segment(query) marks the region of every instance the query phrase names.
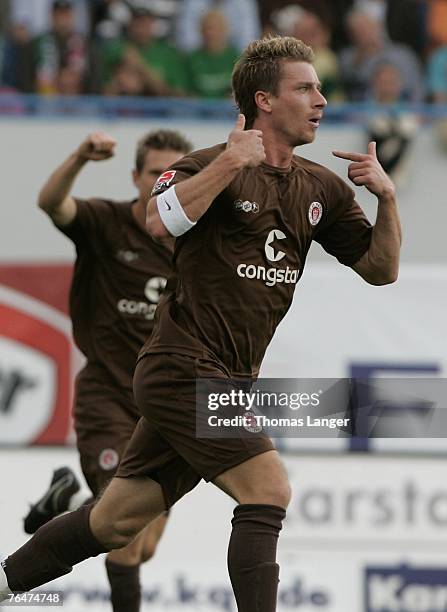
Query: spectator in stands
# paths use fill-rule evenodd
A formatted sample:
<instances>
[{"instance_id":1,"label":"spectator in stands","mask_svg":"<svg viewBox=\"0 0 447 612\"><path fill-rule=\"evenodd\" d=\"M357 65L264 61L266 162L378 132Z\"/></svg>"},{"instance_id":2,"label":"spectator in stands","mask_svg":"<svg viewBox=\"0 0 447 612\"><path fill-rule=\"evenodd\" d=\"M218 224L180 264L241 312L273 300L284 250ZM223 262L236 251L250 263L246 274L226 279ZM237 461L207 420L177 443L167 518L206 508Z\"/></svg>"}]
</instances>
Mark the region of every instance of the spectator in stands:
<instances>
[{"instance_id":1,"label":"spectator in stands","mask_svg":"<svg viewBox=\"0 0 447 612\"><path fill-rule=\"evenodd\" d=\"M237 49L228 43L228 23L224 14L216 10L211 10L204 15L201 21L202 43L201 48L189 53L186 58L187 70L189 81L189 92L195 96L216 98L229 96L231 92L231 76L234 64L239 54Z\"/></svg>"},{"instance_id":2,"label":"spectator in stands","mask_svg":"<svg viewBox=\"0 0 447 612\"><path fill-rule=\"evenodd\" d=\"M122 36L131 17L131 12L129 4L124 0L92 0L90 5L91 11L92 33L99 38L106 40Z\"/></svg>"},{"instance_id":3,"label":"spectator in stands","mask_svg":"<svg viewBox=\"0 0 447 612\"><path fill-rule=\"evenodd\" d=\"M132 7L147 6L149 0L90 0L92 31L95 36L101 39L106 39L115 38L122 35L130 18ZM177 13L178 7L184 0L150 0L152 8L157 18L155 27L156 31L156 37L166 39L172 37L172 33L174 17Z\"/></svg>"},{"instance_id":4,"label":"spectator in stands","mask_svg":"<svg viewBox=\"0 0 447 612\"><path fill-rule=\"evenodd\" d=\"M359 10L363 13L367 14L383 24L385 23L387 7L387 0L355 0L353 6L354 10Z\"/></svg>"},{"instance_id":5,"label":"spectator in stands","mask_svg":"<svg viewBox=\"0 0 447 612\"><path fill-rule=\"evenodd\" d=\"M404 77L401 73L398 66L386 60L376 65L371 78L369 98L374 104L368 115L367 130L367 142L375 141L378 159L385 170L396 183L400 183L407 176L410 147L418 126L418 118L412 113L404 110L401 105L405 98L405 88Z\"/></svg>"},{"instance_id":6,"label":"spectator in stands","mask_svg":"<svg viewBox=\"0 0 447 612\"><path fill-rule=\"evenodd\" d=\"M33 36L38 36L48 31L51 26L51 8L54 0L10 0L10 21L12 25L19 24L25 24ZM90 0L72 0L75 21L76 25L75 29L86 36L88 35L90 26L89 13L89 4Z\"/></svg>"},{"instance_id":7,"label":"spectator in stands","mask_svg":"<svg viewBox=\"0 0 447 612\"><path fill-rule=\"evenodd\" d=\"M18 23L12 26L9 35L5 36L1 45L0 57L0 64L1 68L0 81L5 86L14 90L25 93L33 93L35 84L35 57L33 44L31 35L26 25Z\"/></svg>"},{"instance_id":8,"label":"spectator in stands","mask_svg":"<svg viewBox=\"0 0 447 612\"><path fill-rule=\"evenodd\" d=\"M261 30L257 0L183 0L180 4L178 9L175 30L176 44L178 48L184 51L191 51L201 47L201 18L208 11L216 8L224 14L229 24L229 43L240 51L245 48L250 41L259 38Z\"/></svg>"},{"instance_id":9,"label":"spectator in stands","mask_svg":"<svg viewBox=\"0 0 447 612\"><path fill-rule=\"evenodd\" d=\"M60 93L58 89L59 75L61 69L66 69L71 73L77 73L77 79L83 83L87 75L89 60L87 38L76 30L73 3L69 0L53 0L51 10L51 29L35 39L36 63L36 80L37 92L45 94L55 94Z\"/></svg>"},{"instance_id":10,"label":"spectator in stands","mask_svg":"<svg viewBox=\"0 0 447 612\"><path fill-rule=\"evenodd\" d=\"M73 68L67 66L59 69L56 79L56 83L58 95L69 96L76 96L85 93L85 84L82 73Z\"/></svg>"},{"instance_id":11,"label":"spectator in stands","mask_svg":"<svg viewBox=\"0 0 447 612\"><path fill-rule=\"evenodd\" d=\"M387 2L387 13L386 18L387 30L392 40L406 45L412 49L421 59L424 56L427 45L427 14L429 7L432 3L431 0L394 0Z\"/></svg>"},{"instance_id":12,"label":"spectator in stands","mask_svg":"<svg viewBox=\"0 0 447 612\"><path fill-rule=\"evenodd\" d=\"M436 103L443 104L447 103L447 45L440 48L432 54L429 60L427 68L428 78L428 83L427 85L431 100Z\"/></svg>"},{"instance_id":13,"label":"spectator in stands","mask_svg":"<svg viewBox=\"0 0 447 612\"><path fill-rule=\"evenodd\" d=\"M137 63L127 60L125 56L122 61L116 65L112 77L103 89L103 94L111 96L149 96L154 94L153 88L146 78L147 72Z\"/></svg>"},{"instance_id":14,"label":"spectator in stands","mask_svg":"<svg viewBox=\"0 0 447 612\"><path fill-rule=\"evenodd\" d=\"M292 5L291 0L263 0L259 2L259 10L262 30L266 33L280 33L277 26L277 16L285 8ZM327 24L331 24L332 30L332 22L333 6L334 0L294 0L293 6L300 7L307 11L311 11Z\"/></svg>"},{"instance_id":15,"label":"spectator in stands","mask_svg":"<svg viewBox=\"0 0 447 612\"><path fill-rule=\"evenodd\" d=\"M156 17L150 5L139 5L131 8L131 18L127 27L125 36L118 39L105 42L99 49L100 74L101 81L106 87L106 91L110 86L110 82L117 67L124 61L127 66L133 65L134 69L144 73L145 82L150 88L152 95L181 95L186 91L187 83L183 58L177 51L165 42L154 38L154 28Z\"/></svg>"},{"instance_id":16,"label":"spectator in stands","mask_svg":"<svg viewBox=\"0 0 447 612\"><path fill-rule=\"evenodd\" d=\"M427 26L428 30L428 41L432 49L433 48L437 48L441 46L447 46L447 0L431 0L428 4Z\"/></svg>"},{"instance_id":17,"label":"spectator in stands","mask_svg":"<svg viewBox=\"0 0 447 612\"><path fill-rule=\"evenodd\" d=\"M289 5L276 13L274 20L279 32L285 35L294 36L313 48L315 56L314 66L322 85L322 92L327 100L342 99L342 90L339 83L338 68L338 60L336 54L330 49L330 29L328 24L314 12L302 8L296 5Z\"/></svg>"},{"instance_id":18,"label":"spectator in stands","mask_svg":"<svg viewBox=\"0 0 447 612\"><path fill-rule=\"evenodd\" d=\"M361 101L366 99L370 87L372 76L377 65L384 62L395 64L403 78L404 85L403 94L406 101L420 101L423 97L423 81L420 63L417 57L410 49L403 45L392 43L388 38L383 23L368 12L359 9L355 9L347 15L347 23L352 45L341 52L340 57L340 65L343 82L348 98L353 101Z\"/></svg>"},{"instance_id":19,"label":"spectator in stands","mask_svg":"<svg viewBox=\"0 0 447 612\"><path fill-rule=\"evenodd\" d=\"M371 78L370 89L368 93L368 98L379 104L390 105L395 105L405 100L404 82L403 77L399 70L398 66L392 63L384 61L376 65Z\"/></svg>"}]
</instances>

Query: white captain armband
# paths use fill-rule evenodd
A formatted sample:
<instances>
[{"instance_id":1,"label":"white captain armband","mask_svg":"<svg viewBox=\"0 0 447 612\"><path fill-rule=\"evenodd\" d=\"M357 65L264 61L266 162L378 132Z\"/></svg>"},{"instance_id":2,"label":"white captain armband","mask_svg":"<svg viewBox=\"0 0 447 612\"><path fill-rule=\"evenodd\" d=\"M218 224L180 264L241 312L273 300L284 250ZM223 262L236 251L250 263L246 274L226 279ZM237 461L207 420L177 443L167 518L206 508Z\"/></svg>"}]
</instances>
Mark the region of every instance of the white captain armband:
<instances>
[{"instance_id":1,"label":"white captain armband","mask_svg":"<svg viewBox=\"0 0 447 612\"><path fill-rule=\"evenodd\" d=\"M192 222L186 215L182 206L177 197L175 190L175 186L172 186L164 192L157 196L157 206L160 217L164 225L171 235L177 237L185 233L195 226L197 222Z\"/></svg>"}]
</instances>

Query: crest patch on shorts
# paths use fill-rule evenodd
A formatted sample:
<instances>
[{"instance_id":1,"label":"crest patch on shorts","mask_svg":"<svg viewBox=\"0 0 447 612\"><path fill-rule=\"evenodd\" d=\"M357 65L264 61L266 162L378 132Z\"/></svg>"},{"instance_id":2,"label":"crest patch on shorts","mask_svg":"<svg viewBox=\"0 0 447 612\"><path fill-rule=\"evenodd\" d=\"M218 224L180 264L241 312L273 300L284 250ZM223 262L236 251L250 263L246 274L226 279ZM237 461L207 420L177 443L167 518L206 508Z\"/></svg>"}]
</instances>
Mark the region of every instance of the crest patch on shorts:
<instances>
[{"instance_id":1,"label":"crest patch on shorts","mask_svg":"<svg viewBox=\"0 0 447 612\"><path fill-rule=\"evenodd\" d=\"M251 410L249 410L244 413L243 418L244 416L244 422L243 426L245 430L251 433L258 433L262 431L262 425L257 421L255 413Z\"/></svg>"},{"instance_id":2,"label":"crest patch on shorts","mask_svg":"<svg viewBox=\"0 0 447 612\"><path fill-rule=\"evenodd\" d=\"M115 449L108 448L101 451L99 458L99 464L102 469L107 471L115 469L119 463L119 455Z\"/></svg>"}]
</instances>

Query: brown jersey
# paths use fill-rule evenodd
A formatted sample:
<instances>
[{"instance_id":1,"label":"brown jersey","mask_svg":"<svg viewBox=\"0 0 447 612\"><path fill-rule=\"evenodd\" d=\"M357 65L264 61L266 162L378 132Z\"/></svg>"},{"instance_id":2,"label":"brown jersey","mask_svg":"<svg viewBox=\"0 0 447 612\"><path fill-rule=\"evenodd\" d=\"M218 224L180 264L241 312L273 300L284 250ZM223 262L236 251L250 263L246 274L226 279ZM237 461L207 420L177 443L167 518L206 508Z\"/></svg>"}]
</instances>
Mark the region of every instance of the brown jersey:
<instances>
[{"instance_id":1,"label":"brown jersey","mask_svg":"<svg viewBox=\"0 0 447 612\"><path fill-rule=\"evenodd\" d=\"M99 199L84 200L76 199L77 213L71 224L58 228L75 243L77 255L70 295L70 310L75 341L88 360L88 366L96 379L108 385L114 385L127 392L132 393L132 378L138 352L152 330L155 310L171 268L172 251L165 245L155 243L137 222L131 210L133 202L117 202Z\"/></svg>"},{"instance_id":2,"label":"brown jersey","mask_svg":"<svg viewBox=\"0 0 447 612\"><path fill-rule=\"evenodd\" d=\"M312 240L319 242L325 250L345 265L352 266L368 250L372 227L354 198L353 192L340 178L325 167L295 155L289 171L282 171L265 163L255 168L244 168L215 200L196 225L176 241L173 272L168 281L167 290L157 311L154 332L139 354L174 352L201 358L218 360L232 376L256 376L265 352L277 326L290 307L295 287L301 277ZM167 180L159 180L154 189L156 194L198 172L224 150L225 144L191 153L172 166Z\"/></svg>"}]
</instances>

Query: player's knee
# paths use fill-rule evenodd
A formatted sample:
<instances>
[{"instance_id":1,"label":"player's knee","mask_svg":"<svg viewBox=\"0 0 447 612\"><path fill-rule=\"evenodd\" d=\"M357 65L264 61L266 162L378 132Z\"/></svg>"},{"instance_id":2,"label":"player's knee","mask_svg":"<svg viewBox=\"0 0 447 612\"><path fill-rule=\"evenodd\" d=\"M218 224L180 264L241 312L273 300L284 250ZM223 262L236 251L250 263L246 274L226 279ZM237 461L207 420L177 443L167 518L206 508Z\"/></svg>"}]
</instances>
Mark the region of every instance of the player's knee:
<instances>
[{"instance_id":1,"label":"player's knee","mask_svg":"<svg viewBox=\"0 0 447 612\"><path fill-rule=\"evenodd\" d=\"M263 503L269 503L276 506L286 509L290 503L291 497L291 487L287 479L283 480L273 484L269 487L263 492L266 498L270 499L270 501L266 501Z\"/></svg>"},{"instance_id":2,"label":"player's knee","mask_svg":"<svg viewBox=\"0 0 447 612\"><path fill-rule=\"evenodd\" d=\"M262 482L245 492L243 499L239 500L242 503L250 503L274 505L286 509L290 503L291 497L291 488L287 478L272 481Z\"/></svg>"},{"instance_id":3,"label":"player's knee","mask_svg":"<svg viewBox=\"0 0 447 612\"><path fill-rule=\"evenodd\" d=\"M292 490L289 481L285 480L278 488L276 492L276 496L277 502L273 504L286 509L290 503L292 494Z\"/></svg>"},{"instance_id":4,"label":"player's knee","mask_svg":"<svg viewBox=\"0 0 447 612\"><path fill-rule=\"evenodd\" d=\"M153 539L149 539L151 540L146 541L143 546L141 550L140 564L150 560L154 555L157 547L158 542Z\"/></svg>"},{"instance_id":5,"label":"player's knee","mask_svg":"<svg viewBox=\"0 0 447 612\"><path fill-rule=\"evenodd\" d=\"M125 547L131 544L141 529L137 523L137 522L131 519L119 519L110 524L110 529L107 538L106 546L111 549L117 549Z\"/></svg>"}]
</instances>

